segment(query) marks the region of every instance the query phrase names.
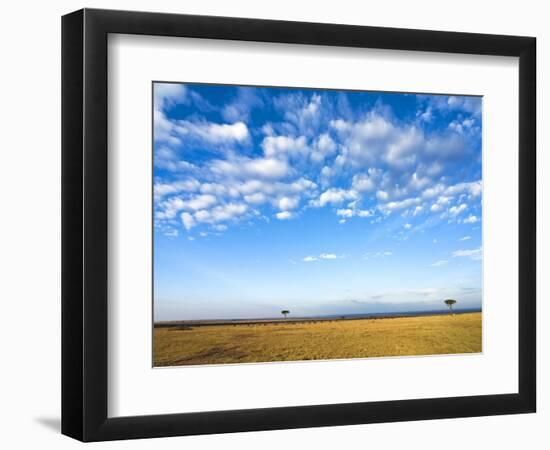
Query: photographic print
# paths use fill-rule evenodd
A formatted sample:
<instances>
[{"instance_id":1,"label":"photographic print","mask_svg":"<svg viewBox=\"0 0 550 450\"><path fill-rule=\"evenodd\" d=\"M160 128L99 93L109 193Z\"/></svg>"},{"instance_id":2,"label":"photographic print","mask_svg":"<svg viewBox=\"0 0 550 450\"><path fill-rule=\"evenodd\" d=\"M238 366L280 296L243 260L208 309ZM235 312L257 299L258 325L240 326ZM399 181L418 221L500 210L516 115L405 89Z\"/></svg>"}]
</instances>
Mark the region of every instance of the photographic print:
<instances>
[{"instance_id":1,"label":"photographic print","mask_svg":"<svg viewBox=\"0 0 550 450\"><path fill-rule=\"evenodd\" d=\"M482 352L482 96L206 84L200 83L154 82L152 87L153 145L153 363L154 367L477 353Z\"/></svg>"}]
</instances>

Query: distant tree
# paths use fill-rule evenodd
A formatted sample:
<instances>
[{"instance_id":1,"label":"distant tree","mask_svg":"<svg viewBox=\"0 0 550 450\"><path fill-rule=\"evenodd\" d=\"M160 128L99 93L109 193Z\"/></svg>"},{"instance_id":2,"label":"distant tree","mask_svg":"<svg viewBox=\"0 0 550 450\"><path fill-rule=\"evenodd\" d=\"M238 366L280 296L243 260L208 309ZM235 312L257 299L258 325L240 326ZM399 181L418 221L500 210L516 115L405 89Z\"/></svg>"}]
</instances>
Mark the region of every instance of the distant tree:
<instances>
[{"instance_id":1,"label":"distant tree","mask_svg":"<svg viewBox=\"0 0 550 450\"><path fill-rule=\"evenodd\" d=\"M291 312L288 310L282 310L281 313L284 317L286 320L287 315Z\"/></svg>"},{"instance_id":2,"label":"distant tree","mask_svg":"<svg viewBox=\"0 0 550 450\"><path fill-rule=\"evenodd\" d=\"M444 302L449 308L451 314L454 314L453 309L453 305L457 303L457 301L453 299L448 299L444 300Z\"/></svg>"}]
</instances>

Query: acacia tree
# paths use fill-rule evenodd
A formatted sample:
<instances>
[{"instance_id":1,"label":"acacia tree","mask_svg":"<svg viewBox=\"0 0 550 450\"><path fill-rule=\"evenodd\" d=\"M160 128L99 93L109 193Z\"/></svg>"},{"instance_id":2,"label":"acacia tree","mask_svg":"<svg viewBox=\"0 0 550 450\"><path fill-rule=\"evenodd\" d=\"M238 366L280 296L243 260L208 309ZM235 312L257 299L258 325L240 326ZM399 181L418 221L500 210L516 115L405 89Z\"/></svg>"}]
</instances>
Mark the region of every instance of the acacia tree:
<instances>
[{"instance_id":1,"label":"acacia tree","mask_svg":"<svg viewBox=\"0 0 550 450\"><path fill-rule=\"evenodd\" d=\"M287 315L291 312L288 310L282 310L281 313L284 317L286 320Z\"/></svg>"},{"instance_id":2,"label":"acacia tree","mask_svg":"<svg viewBox=\"0 0 550 450\"><path fill-rule=\"evenodd\" d=\"M449 308L451 314L454 314L453 309L453 305L457 303L457 301L453 299L448 299L444 300L444 302Z\"/></svg>"}]
</instances>

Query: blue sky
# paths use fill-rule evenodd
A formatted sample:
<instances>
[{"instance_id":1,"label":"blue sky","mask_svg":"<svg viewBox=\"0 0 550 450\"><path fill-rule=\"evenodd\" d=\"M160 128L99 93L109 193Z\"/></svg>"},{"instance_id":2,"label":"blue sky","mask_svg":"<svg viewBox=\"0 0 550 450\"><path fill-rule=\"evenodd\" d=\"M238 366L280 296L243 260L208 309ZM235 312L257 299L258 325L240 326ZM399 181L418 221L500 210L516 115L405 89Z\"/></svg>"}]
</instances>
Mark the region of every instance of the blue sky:
<instances>
[{"instance_id":1,"label":"blue sky","mask_svg":"<svg viewBox=\"0 0 550 450\"><path fill-rule=\"evenodd\" d=\"M154 320L273 317L288 308L292 315L343 314L442 308L444 298L457 298L457 307L480 307L482 274L481 209L482 188L481 145L481 97L232 86L154 82Z\"/></svg>"}]
</instances>

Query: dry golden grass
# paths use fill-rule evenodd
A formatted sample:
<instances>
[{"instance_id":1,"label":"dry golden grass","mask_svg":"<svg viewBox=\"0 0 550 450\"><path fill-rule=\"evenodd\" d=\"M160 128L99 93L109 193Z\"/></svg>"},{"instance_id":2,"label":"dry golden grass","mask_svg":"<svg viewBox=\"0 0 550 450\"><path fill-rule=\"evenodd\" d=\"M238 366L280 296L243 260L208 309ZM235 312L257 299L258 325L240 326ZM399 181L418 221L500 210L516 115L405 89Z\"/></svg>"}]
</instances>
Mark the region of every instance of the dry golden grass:
<instances>
[{"instance_id":1,"label":"dry golden grass","mask_svg":"<svg viewBox=\"0 0 550 450\"><path fill-rule=\"evenodd\" d=\"M398 318L349 320L309 323L300 322L256 324L242 324L186 327L154 327L154 366L163 366L304 360L361 358L370 357L443 354L478 353L482 350L481 328L481 313Z\"/></svg>"}]
</instances>

